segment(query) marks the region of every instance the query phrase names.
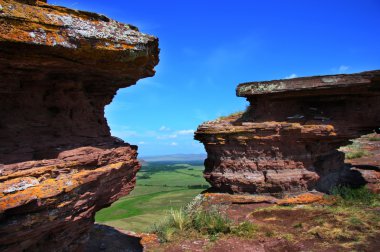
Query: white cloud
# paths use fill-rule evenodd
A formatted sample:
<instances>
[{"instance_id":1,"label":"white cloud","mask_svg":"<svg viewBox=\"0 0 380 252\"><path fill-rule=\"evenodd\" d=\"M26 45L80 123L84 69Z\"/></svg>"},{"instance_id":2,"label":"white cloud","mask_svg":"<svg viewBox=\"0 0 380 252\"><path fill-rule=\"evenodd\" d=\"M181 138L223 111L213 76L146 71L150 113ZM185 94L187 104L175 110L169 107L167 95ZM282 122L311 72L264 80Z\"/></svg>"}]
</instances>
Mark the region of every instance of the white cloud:
<instances>
[{"instance_id":1,"label":"white cloud","mask_svg":"<svg viewBox=\"0 0 380 252\"><path fill-rule=\"evenodd\" d=\"M194 130L190 129L188 130L179 130L175 132L179 135L187 135L194 134Z\"/></svg>"},{"instance_id":2,"label":"white cloud","mask_svg":"<svg viewBox=\"0 0 380 252\"><path fill-rule=\"evenodd\" d=\"M146 143L143 141L138 142L139 145L144 145Z\"/></svg>"},{"instance_id":3,"label":"white cloud","mask_svg":"<svg viewBox=\"0 0 380 252\"><path fill-rule=\"evenodd\" d=\"M293 73L290 75L283 78L285 79L292 79L298 77L295 73Z\"/></svg>"},{"instance_id":4,"label":"white cloud","mask_svg":"<svg viewBox=\"0 0 380 252\"><path fill-rule=\"evenodd\" d=\"M157 136L156 138L160 140L170 139L177 138L177 134L168 134L170 135L165 135Z\"/></svg>"},{"instance_id":5,"label":"white cloud","mask_svg":"<svg viewBox=\"0 0 380 252\"><path fill-rule=\"evenodd\" d=\"M159 129L159 131L170 131L170 128L169 128L165 126L161 126Z\"/></svg>"},{"instance_id":6,"label":"white cloud","mask_svg":"<svg viewBox=\"0 0 380 252\"><path fill-rule=\"evenodd\" d=\"M162 126L160 129L161 134L156 135L156 139L161 140L178 138L179 136L183 136L190 135L194 134L194 130L190 129L181 130L173 131L169 128L165 126Z\"/></svg>"},{"instance_id":7,"label":"white cloud","mask_svg":"<svg viewBox=\"0 0 380 252\"><path fill-rule=\"evenodd\" d=\"M347 71L350 67L345 65L341 65L338 69L338 72L341 73L346 73Z\"/></svg>"},{"instance_id":8,"label":"white cloud","mask_svg":"<svg viewBox=\"0 0 380 252\"><path fill-rule=\"evenodd\" d=\"M170 143L171 146L178 146L178 143L174 142Z\"/></svg>"}]
</instances>

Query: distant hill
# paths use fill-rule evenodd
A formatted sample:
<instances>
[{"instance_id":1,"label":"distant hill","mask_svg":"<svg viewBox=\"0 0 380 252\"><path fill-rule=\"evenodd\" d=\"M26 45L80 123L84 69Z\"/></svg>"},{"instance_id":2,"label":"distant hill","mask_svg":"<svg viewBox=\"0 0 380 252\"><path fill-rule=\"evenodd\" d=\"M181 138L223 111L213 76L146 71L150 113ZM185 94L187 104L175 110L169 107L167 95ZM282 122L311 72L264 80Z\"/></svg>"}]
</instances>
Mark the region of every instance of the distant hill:
<instances>
[{"instance_id":1,"label":"distant hill","mask_svg":"<svg viewBox=\"0 0 380 252\"><path fill-rule=\"evenodd\" d=\"M141 165L144 166L148 164L148 162L143 159L138 159Z\"/></svg>"},{"instance_id":2,"label":"distant hill","mask_svg":"<svg viewBox=\"0 0 380 252\"><path fill-rule=\"evenodd\" d=\"M174 161L179 161L177 162L184 161L205 161L203 160L207 158L206 154L172 154L172 155L152 156L150 156L140 157L140 160L142 160L145 162L151 162Z\"/></svg>"}]
</instances>

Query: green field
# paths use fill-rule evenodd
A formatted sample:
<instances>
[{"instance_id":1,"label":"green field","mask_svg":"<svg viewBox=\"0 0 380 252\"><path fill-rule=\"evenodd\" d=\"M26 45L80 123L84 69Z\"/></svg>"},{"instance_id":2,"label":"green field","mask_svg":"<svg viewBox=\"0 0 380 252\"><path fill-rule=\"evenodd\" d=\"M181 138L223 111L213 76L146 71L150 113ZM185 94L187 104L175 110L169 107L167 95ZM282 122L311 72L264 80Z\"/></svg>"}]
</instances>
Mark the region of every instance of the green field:
<instances>
[{"instance_id":1,"label":"green field","mask_svg":"<svg viewBox=\"0 0 380 252\"><path fill-rule=\"evenodd\" d=\"M154 162L147 165L143 166L137 177L137 185L130 195L122 198L112 204L109 208L103 209L96 214L96 221L102 223L119 228L131 231L140 232L147 231L153 224L161 219L171 208L177 209L191 201L195 196L207 188L209 185L204 179L202 173L204 169L203 165L199 162L195 162L187 164L176 164L172 162L167 163L163 162Z\"/></svg>"}]
</instances>

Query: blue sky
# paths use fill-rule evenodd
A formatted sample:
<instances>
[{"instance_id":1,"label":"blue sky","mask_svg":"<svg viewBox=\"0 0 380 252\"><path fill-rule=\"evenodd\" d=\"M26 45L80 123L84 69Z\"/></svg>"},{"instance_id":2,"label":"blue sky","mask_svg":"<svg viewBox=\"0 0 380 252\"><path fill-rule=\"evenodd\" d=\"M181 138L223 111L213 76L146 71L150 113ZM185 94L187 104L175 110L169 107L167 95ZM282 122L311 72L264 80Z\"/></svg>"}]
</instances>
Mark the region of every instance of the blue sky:
<instances>
[{"instance_id":1,"label":"blue sky","mask_svg":"<svg viewBox=\"0 0 380 252\"><path fill-rule=\"evenodd\" d=\"M217 1L195 0L132 1L120 0L109 1L99 0L78 0L74 1L52 0L48 3L105 14L116 20L138 26L140 31L159 37L161 50L159 63L155 77L141 80L134 86L119 91L113 102L106 109L106 114L112 133L130 143L139 145L140 156L180 153L204 153L203 145L193 140L193 131L204 121L244 109L248 103L242 98L235 97L235 88L241 82L265 80L301 76L358 72L368 70L380 69L380 0L340 1L328 0L277 0L257 1L239 0L229 1L221 0Z\"/></svg>"}]
</instances>

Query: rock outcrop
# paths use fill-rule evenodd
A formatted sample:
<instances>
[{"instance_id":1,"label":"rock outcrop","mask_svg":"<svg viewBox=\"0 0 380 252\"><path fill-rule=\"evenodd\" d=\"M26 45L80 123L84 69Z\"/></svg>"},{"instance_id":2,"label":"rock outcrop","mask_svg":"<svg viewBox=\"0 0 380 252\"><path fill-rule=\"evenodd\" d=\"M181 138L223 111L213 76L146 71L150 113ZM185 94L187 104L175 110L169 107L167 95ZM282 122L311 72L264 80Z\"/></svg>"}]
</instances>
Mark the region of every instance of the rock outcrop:
<instances>
[{"instance_id":1,"label":"rock outcrop","mask_svg":"<svg viewBox=\"0 0 380 252\"><path fill-rule=\"evenodd\" d=\"M375 177L380 182L379 168L355 168L344 164L344 153L337 150L340 146L349 145L350 140L379 129L380 123L380 71L371 71L356 74L344 75L321 76L240 84L237 88L237 96L246 97L250 104L249 108L243 113L204 123L198 127L194 137L203 143L208 154L204 176L214 187L222 191L233 192L264 193L279 195L303 192L315 189L326 192L338 184L364 185L367 177L373 183Z\"/></svg>"},{"instance_id":2,"label":"rock outcrop","mask_svg":"<svg viewBox=\"0 0 380 252\"><path fill-rule=\"evenodd\" d=\"M133 189L135 182L135 175L141 166L137 160L137 148L111 136L104 114L104 107L111 102L118 89L135 84L137 80L154 75L154 67L158 62L158 39L140 32L133 25L126 25L97 14L49 5L44 1L20 0L0 0L0 251L74 251L81 248L86 241L96 211L107 206Z\"/></svg>"}]
</instances>

